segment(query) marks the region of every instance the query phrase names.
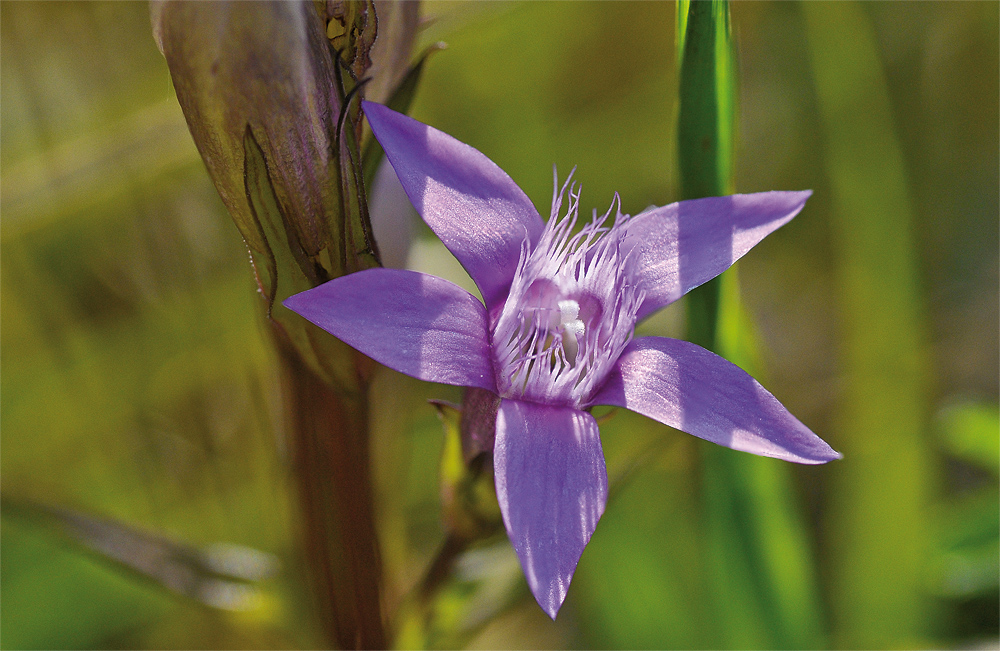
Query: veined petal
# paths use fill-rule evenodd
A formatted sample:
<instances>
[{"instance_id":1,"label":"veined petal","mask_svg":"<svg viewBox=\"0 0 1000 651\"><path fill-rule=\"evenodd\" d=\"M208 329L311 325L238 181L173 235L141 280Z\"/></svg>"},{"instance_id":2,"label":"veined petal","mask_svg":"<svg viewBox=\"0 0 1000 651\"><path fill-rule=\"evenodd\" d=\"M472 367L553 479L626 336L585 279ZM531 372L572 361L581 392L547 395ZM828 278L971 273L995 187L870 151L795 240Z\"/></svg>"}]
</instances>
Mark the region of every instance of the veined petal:
<instances>
[{"instance_id":1,"label":"veined petal","mask_svg":"<svg viewBox=\"0 0 1000 651\"><path fill-rule=\"evenodd\" d=\"M488 340L487 314L481 302L466 291L444 279L411 271L379 268L359 272L338 278L286 299L284 305L371 358L397 371L423 380L461 386L471 386L496 391Z\"/></svg>"},{"instance_id":2,"label":"veined petal","mask_svg":"<svg viewBox=\"0 0 1000 651\"><path fill-rule=\"evenodd\" d=\"M424 220L462 264L479 288L490 311L502 304L517 267L523 243L535 244L542 231L544 223L530 200L506 173L479 151L438 130L378 104L363 102L363 108L374 133L385 152L409 198Z\"/></svg>"},{"instance_id":3,"label":"veined petal","mask_svg":"<svg viewBox=\"0 0 1000 651\"><path fill-rule=\"evenodd\" d=\"M496 491L508 535L519 558L529 586L541 608L554 619L564 600L577 563L604 510L607 498L607 476L597 423L589 413L566 407L557 407L505 399L498 412L494 453Z\"/></svg>"},{"instance_id":4,"label":"veined petal","mask_svg":"<svg viewBox=\"0 0 1000 651\"><path fill-rule=\"evenodd\" d=\"M824 463L842 456L788 412L783 405L742 369L705 349L689 342L660 337L637 338L627 347L602 388L590 403L625 407L693 435L733 449L805 464Z\"/></svg>"},{"instance_id":5,"label":"veined petal","mask_svg":"<svg viewBox=\"0 0 1000 651\"><path fill-rule=\"evenodd\" d=\"M645 299L637 314L640 319L681 297L685 293L722 273L766 236L792 219L803 208L812 191L768 192L705 198L678 202L637 215L628 224L629 239L635 242L637 259L635 279L645 292Z\"/></svg>"}]
</instances>

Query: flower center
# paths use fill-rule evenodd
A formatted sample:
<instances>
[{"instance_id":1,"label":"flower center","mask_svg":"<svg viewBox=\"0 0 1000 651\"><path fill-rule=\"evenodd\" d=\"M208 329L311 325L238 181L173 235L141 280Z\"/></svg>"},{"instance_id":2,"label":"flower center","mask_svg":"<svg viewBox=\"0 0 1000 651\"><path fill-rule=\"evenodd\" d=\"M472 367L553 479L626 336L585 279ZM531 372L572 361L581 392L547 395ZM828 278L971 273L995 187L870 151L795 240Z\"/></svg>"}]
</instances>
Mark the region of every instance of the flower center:
<instances>
[{"instance_id":1,"label":"flower center","mask_svg":"<svg viewBox=\"0 0 1000 651\"><path fill-rule=\"evenodd\" d=\"M578 338L584 334L586 330L584 322L578 318L580 310L579 302L571 299L558 301L560 316L559 328L563 336L563 349L569 364L574 366L578 350Z\"/></svg>"},{"instance_id":2,"label":"flower center","mask_svg":"<svg viewBox=\"0 0 1000 651\"><path fill-rule=\"evenodd\" d=\"M637 309L644 295L632 282L631 259L623 247L627 217L617 213L613 226L605 225L617 203L600 219L596 216L576 234L572 233L578 214L579 189L570 187L567 215L560 219L559 212L569 179L554 197L552 215L533 251L524 247L506 303L494 322L492 335L498 390L502 396L527 399L548 404L583 406L600 385L632 335Z\"/></svg>"}]
</instances>

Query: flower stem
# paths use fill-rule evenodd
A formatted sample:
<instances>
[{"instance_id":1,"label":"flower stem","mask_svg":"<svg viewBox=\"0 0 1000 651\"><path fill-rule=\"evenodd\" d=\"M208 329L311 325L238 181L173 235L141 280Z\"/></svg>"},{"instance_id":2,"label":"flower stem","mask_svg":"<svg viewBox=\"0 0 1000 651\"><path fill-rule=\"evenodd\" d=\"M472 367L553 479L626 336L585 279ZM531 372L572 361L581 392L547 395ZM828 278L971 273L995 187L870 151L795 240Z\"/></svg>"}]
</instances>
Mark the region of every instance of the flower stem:
<instances>
[{"instance_id":1,"label":"flower stem","mask_svg":"<svg viewBox=\"0 0 1000 651\"><path fill-rule=\"evenodd\" d=\"M343 649L386 649L386 636L381 613L381 563L375 527L368 443L368 420L365 383L359 379L357 395L344 395L320 378L302 361L297 352L278 338L288 429L302 518L305 555L321 625L329 641Z\"/></svg>"},{"instance_id":2,"label":"flower stem","mask_svg":"<svg viewBox=\"0 0 1000 651\"><path fill-rule=\"evenodd\" d=\"M471 541L464 537L453 533L449 533L430 566L423 577L418 590L418 596L422 606L426 608L434 599L438 591L447 579L451 577L457 560L468 547Z\"/></svg>"}]
</instances>

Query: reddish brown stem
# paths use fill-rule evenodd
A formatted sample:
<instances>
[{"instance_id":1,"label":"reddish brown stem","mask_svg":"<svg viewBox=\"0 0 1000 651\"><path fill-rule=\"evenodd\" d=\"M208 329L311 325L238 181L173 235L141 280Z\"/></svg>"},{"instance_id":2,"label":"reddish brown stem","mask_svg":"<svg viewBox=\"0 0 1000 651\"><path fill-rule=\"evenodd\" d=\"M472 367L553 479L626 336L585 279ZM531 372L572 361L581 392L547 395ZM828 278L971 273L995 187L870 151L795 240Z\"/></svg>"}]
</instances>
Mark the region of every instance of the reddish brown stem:
<instances>
[{"instance_id":1,"label":"reddish brown stem","mask_svg":"<svg viewBox=\"0 0 1000 651\"><path fill-rule=\"evenodd\" d=\"M387 644L381 609L381 566L374 517L368 442L367 384L359 377L357 395L344 396L316 375L279 336L278 347L282 366L284 401L303 526L304 551L321 623L330 641L343 649L382 649Z\"/></svg>"}]
</instances>

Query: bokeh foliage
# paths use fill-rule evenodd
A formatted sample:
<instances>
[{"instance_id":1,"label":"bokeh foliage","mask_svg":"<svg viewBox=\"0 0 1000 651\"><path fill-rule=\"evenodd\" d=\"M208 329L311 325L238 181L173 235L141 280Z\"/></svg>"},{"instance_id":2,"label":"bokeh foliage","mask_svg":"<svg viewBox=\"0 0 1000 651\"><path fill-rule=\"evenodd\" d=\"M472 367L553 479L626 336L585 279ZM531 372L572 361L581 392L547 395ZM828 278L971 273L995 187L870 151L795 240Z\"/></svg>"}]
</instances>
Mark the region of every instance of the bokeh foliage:
<instances>
[{"instance_id":1,"label":"bokeh foliage","mask_svg":"<svg viewBox=\"0 0 1000 651\"><path fill-rule=\"evenodd\" d=\"M277 422L275 363L256 311L247 255L198 158L149 30L148 7L135 3L0 3L0 167L0 290L2 478L0 641L4 648L142 648L309 647L317 644L315 622L303 621L304 588L293 539L287 453ZM997 475L998 5L990 3L733 4L732 29L738 55L735 190L814 189L804 213L739 263L744 312L719 333L736 350L752 325L754 346L739 360L800 418L846 456L826 467L788 467L782 488L807 534L777 543L809 549L822 608L820 642L836 647L953 645L997 638ZM486 152L546 211L554 162L563 174L577 164L584 209L604 210L616 190L629 213L681 198L674 134L678 114L673 3L427 3L421 11L431 17L415 52L440 39L450 46L428 60L411 114ZM488 647L715 648L737 638L765 646L755 630L721 630L707 550L700 442L622 410L601 426L613 494L557 622L551 623L529 598L505 541L477 551L462 568L464 576L487 576L504 611L469 638L437 641ZM374 467L389 611L398 605L441 543L438 468L444 435L429 398L458 401L458 391L383 372L373 384ZM89 552L40 513L39 502L118 521L200 550L220 541L259 550L280 563L280 571L230 603L164 589L160 581ZM643 327L647 332L681 336L683 305ZM419 265L439 257L438 245L421 230L410 261ZM753 468L780 462L746 458L747 482L775 476ZM761 510L763 529L780 530L781 513ZM804 574L789 571L782 589L794 595ZM446 596L460 604L468 588L458 581Z\"/></svg>"}]
</instances>

